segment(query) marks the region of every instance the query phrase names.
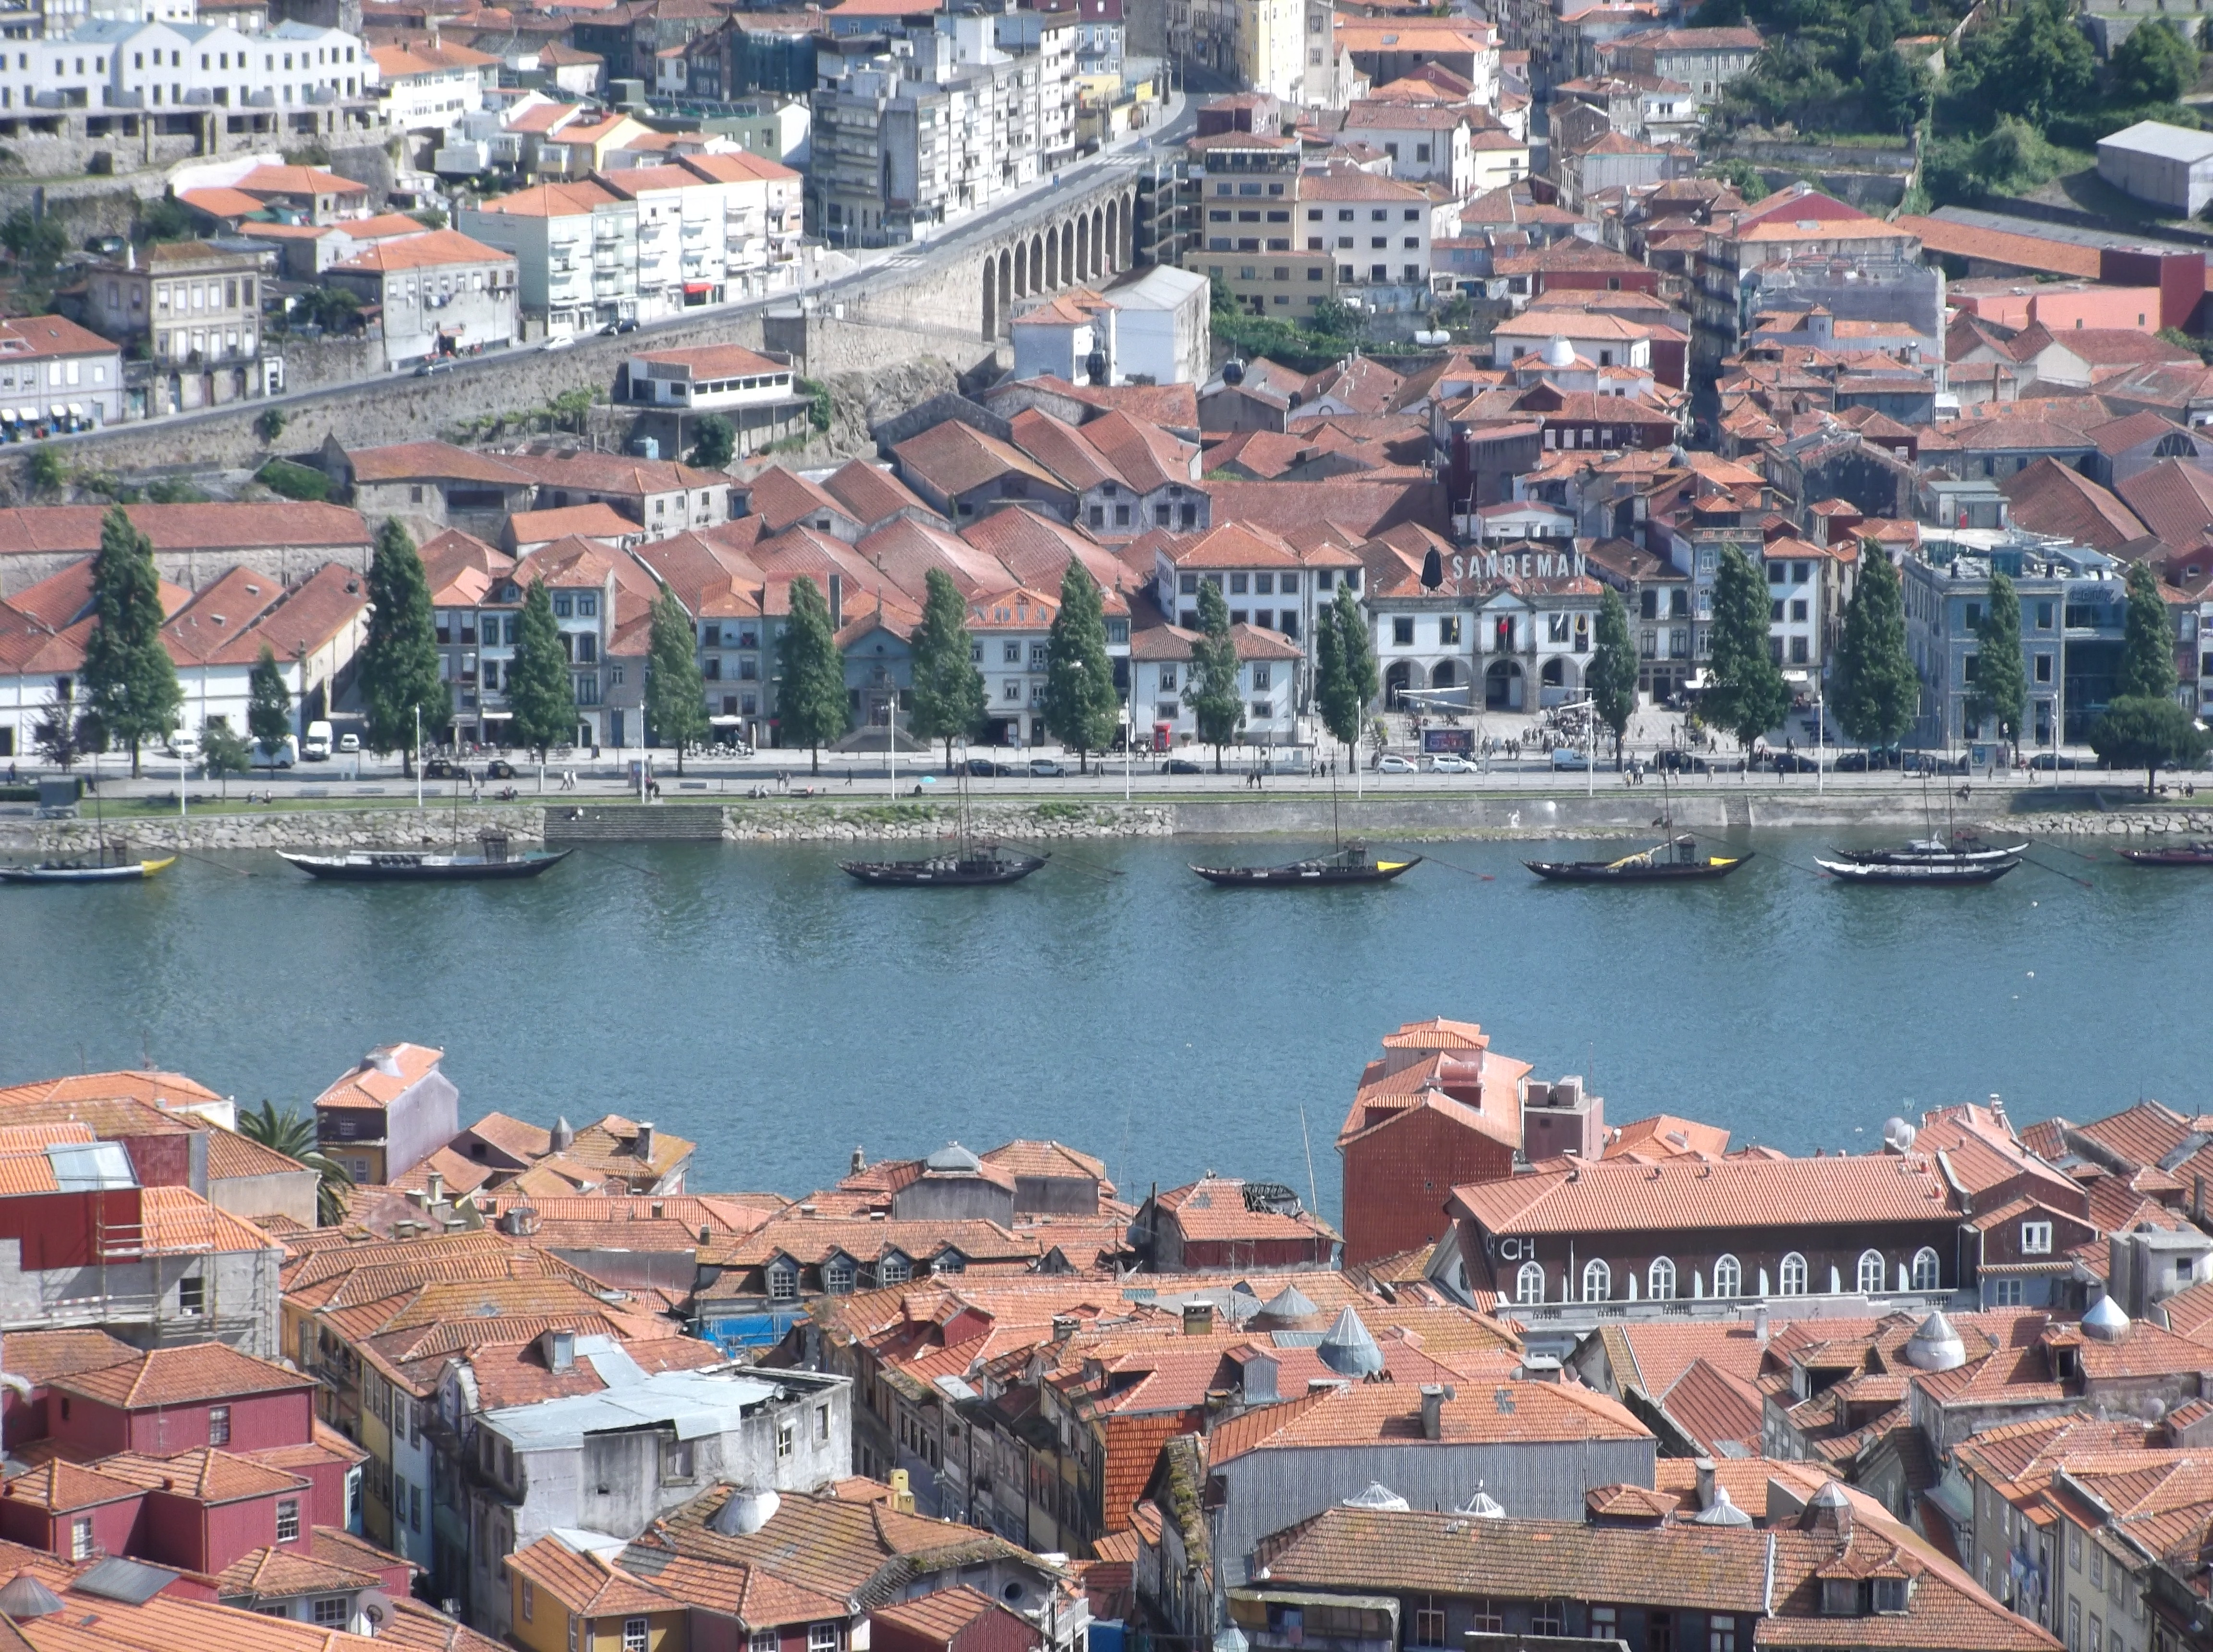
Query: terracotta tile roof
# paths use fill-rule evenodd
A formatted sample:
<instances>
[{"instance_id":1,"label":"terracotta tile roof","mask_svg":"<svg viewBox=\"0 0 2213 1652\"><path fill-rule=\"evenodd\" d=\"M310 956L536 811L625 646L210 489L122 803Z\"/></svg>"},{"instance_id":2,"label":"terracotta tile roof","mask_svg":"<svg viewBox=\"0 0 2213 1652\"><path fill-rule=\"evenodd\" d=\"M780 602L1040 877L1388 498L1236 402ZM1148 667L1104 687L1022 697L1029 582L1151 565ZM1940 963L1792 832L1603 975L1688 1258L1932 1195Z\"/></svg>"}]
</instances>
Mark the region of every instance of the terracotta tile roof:
<instances>
[{"instance_id":1,"label":"terracotta tile roof","mask_svg":"<svg viewBox=\"0 0 2213 1652\"><path fill-rule=\"evenodd\" d=\"M279 547L367 547L372 537L358 512L335 505L286 502L277 504L252 503L140 504L123 507L135 527L149 538L156 552L243 550ZM0 510L0 556L13 552L76 552L89 556L100 549L101 526L107 506L29 506Z\"/></svg>"},{"instance_id":2,"label":"terracotta tile roof","mask_svg":"<svg viewBox=\"0 0 2213 1652\"><path fill-rule=\"evenodd\" d=\"M116 354L119 345L65 317L54 314L0 320L0 360L10 361L74 356Z\"/></svg>"},{"instance_id":3,"label":"terracotta tile roof","mask_svg":"<svg viewBox=\"0 0 2213 1652\"><path fill-rule=\"evenodd\" d=\"M924 1262L947 1250L957 1251L970 1262L1029 1262L1044 1248L1037 1240L985 1220L911 1221L854 1220L794 1215L773 1218L754 1232L703 1247L699 1260L705 1265L738 1268L758 1267L782 1253L805 1264L817 1264L838 1253L868 1264L893 1252Z\"/></svg>"},{"instance_id":4,"label":"terracotta tile roof","mask_svg":"<svg viewBox=\"0 0 2213 1652\"><path fill-rule=\"evenodd\" d=\"M1639 1165L1614 1161L1513 1178L1510 1181L1455 1188L1452 1206L1495 1234L1582 1233L1734 1228L1772 1223L1866 1225L1881 1222L1924 1222L1941 1219L1951 1210L1948 1190L1924 1159L1883 1154L1803 1160L1749 1160Z\"/></svg>"},{"instance_id":5,"label":"terracotta tile roof","mask_svg":"<svg viewBox=\"0 0 2213 1652\"><path fill-rule=\"evenodd\" d=\"M1063 492L1063 481L1017 448L960 422L948 420L896 445L893 450L902 472L919 478L941 494L949 498L971 491L1012 472Z\"/></svg>"},{"instance_id":6,"label":"terracotta tile roof","mask_svg":"<svg viewBox=\"0 0 2213 1652\"><path fill-rule=\"evenodd\" d=\"M385 273L439 266L515 262L515 254L485 245L454 229L447 229L378 241L331 265L333 271L368 273Z\"/></svg>"},{"instance_id":7,"label":"terracotta tile roof","mask_svg":"<svg viewBox=\"0 0 2213 1652\"><path fill-rule=\"evenodd\" d=\"M277 1249L277 1242L250 1222L216 1207L184 1186L158 1186L142 1189L140 1215L146 1254L203 1255Z\"/></svg>"},{"instance_id":8,"label":"terracotta tile roof","mask_svg":"<svg viewBox=\"0 0 2213 1652\"><path fill-rule=\"evenodd\" d=\"M334 1082L315 1100L316 1107L374 1107L381 1110L435 1070L443 1051L408 1043L399 1043L373 1051L347 1074ZM395 1070L387 1072L376 1064L387 1059Z\"/></svg>"},{"instance_id":9,"label":"terracotta tile roof","mask_svg":"<svg viewBox=\"0 0 2213 1652\"><path fill-rule=\"evenodd\" d=\"M9 1332L4 1341L5 1369L38 1387L58 1378L134 1362L143 1357L140 1351L97 1329L21 1330Z\"/></svg>"},{"instance_id":10,"label":"terracotta tile roof","mask_svg":"<svg viewBox=\"0 0 2213 1652\"><path fill-rule=\"evenodd\" d=\"M655 1131L650 1156L641 1160L636 1150L641 1130L637 1122L611 1113L577 1130L565 1156L598 1170L611 1178L660 1180L675 1171L695 1151L695 1143L665 1131Z\"/></svg>"},{"instance_id":11,"label":"terracotta tile roof","mask_svg":"<svg viewBox=\"0 0 2213 1652\"><path fill-rule=\"evenodd\" d=\"M276 1599L320 1593L361 1591L379 1587L382 1576L335 1564L316 1556L280 1547L266 1546L247 1551L215 1576L218 1599Z\"/></svg>"},{"instance_id":12,"label":"terracotta tile roof","mask_svg":"<svg viewBox=\"0 0 2213 1652\"><path fill-rule=\"evenodd\" d=\"M2213 527L2213 471L2191 460L2167 458L2117 484L2118 493L2156 535L2171 545L2192 545L2208 527Z\"/></svg>"},{"instance_id":13,"label":"terracotta tile roof","mask_svg":"<svg viewBox=\"0 0 2213 1652\"><path fill-rule=\"evenodd\" d=\"M1509 1381L1466 1387L1441 1406L1441 1442L1448 1445L1503 1441L1648 1439L1651 1432L1619 1403L1589 1389L1570 1384ZM1394 1383L1356 1386L1322 1392L1265 1411L1275 1425L1250 1424L1230 1436L1226 1424L1209 1436L1208 1459L1216 1464L1252 1450L1308 1448L1340 1445L1425 1444L1419 1391Z\"/></svg>"},{"instance_id":14,"label":"terracotta tile roof","mask_svg":"<svg viewBox=\"0 0 2213 1652\"><path fill-rule=\"evenodd\" d=\"M308 1479L223 1450L199 1448L174 1456L159 1457L140 1453L119 1453L99 1460L99 1472L149 1490L171 1491L204 1503L220 1503L308 1489Z\"/></svg>"},{"instance_id":15,"label":"terracotta tile roof","mask_svg":"<svg viewBox=\"0 0 2213 1652\"><path fill-rule=\"evenodd\" d=\"M393 1613L379 1629L375 1643L387 1652L403 1648L408 1652L505 1652L505 1644L448 1618L426 1604L403 1594L393 1594Z\"/></svg>"},{"instance_id":16,"label":"terracotta tile roof","mask_svg":"<svg viewBox=\"0 0 2213 1652\"><path fill-rule=\"evenodd\" d=\"M508 520L517 548L535 546L551 546L572 537L590 540L619 541L642 538L645 528L602 500L578 505L515 513ZM564 579L554 583L573 583L576 581Z\"/></svg>"},{"instance_id":17,"label":"terracotta tile roof","mask_svg":"<svg viewBox=\"0 0 2213 1652\"><path fill-rule=\"evenodd\" d=\"M692 349L641 352L631 359L658 364L686 367L694 381L709 381L736 377L790 375L792 367L753 351L733 344L715 344ZM696 177L686 177L685 183L698 183ZM679 171L680 168L650 169Z\"/></svg>"},{"instance_id":18,"label":"terracotta tile roof","mask_svg":"<svg viewBox=\"0 0 2213 1652\"><path fill-rule=\"evenodd\" d=\"M1241 1179L1210 1177L1179 1188L1160 1191L1154 1202L1159 1210L1172 1216L1186 1241L1308 1239L1334 1236L1332 1230L1308 1212L1289 1215L1249 1209L1244 1195L1245 1182Z\"/></svg>"},{"instance_id":19,"label":"terracotta tile roof","mask_svg":"<svg viewBox=\"0 0 2213 1652\"><path fill-rule=\"evenodd\" d=\"M300 1173L313 1173L302 1163L235 1132L216 1127L208 1132L208 1173L211 1181L248 1178L264 1175Z\"/></svg>"},{"instance_id":20,"label":"terracotta tile roof","mask_svg":"<svg viewBox=\"0 0 2213 1652\"><path fill-rule=\"evenodd\" d=\"M1091 1179L1100 1183L1102 1196L1112 1197L1115 1189L1106 1175L1103 1161L1056 1141L1031 1141L1014 1140L980 1155L982 1160L1016 1176L1069 1179Z\"/></svg>"},{"instance_id":21,"label":"terracotta tile roof","mask_svg":"<svg viewBox=\"0 0 2213 1652\"><path fill-rule=\"evenodd\" d=\"M1655 1394L1667 1415L1681 1427L1710 1455L1736 1454L1727 1448L1756 1449L1762 1439L1765 1396L1758 1384L1701 1358L1694 1360L1665 1391Z\"/></svg>"},{"instance_id":22,"label":"terracotta tile roof","mask_svg":"<svg viewBox=\"0 0 2213 1652\"><path fill-rule=\"evenodd\" d=\"M1798 1495L1801 1503L1820 1486L1837 1477L1826 1465L1753 1456L1713 1459L1716 1489L1728 1490L1731 1503L1759 1523L1768 1520L1768 1486L1771 1480L1781 1480ZM1660 1457L1654 1463L1654 1484L1658 1493L1672 1499L1680 1516L1698 1512L1698 1489L1701 1470L1694 1459Z\"/></svg>"},{"instance_id":23,"label":"terracotta tile roof","mask_svg":"<svg viewBox=\"0 0 2213 1652\"><path fill-rule=\"evenodd\" d=\"M1728 1131L1667 1113L1630 1122L1609 1131L1603 1156L1610 1158L1637 1152L1664 1158L1680 1154L1703 1153L1718 1157L1728 1151Z\"/></svg>"},{"instance_id":24,"label":"terracotta tile roof","mask_svg":"<svg viewBox=\"0 0 2213 1652\"><path fill-rule=\"evenodd\" d=\"M247 1395L314 1388L315 1380L213 1341L150 1350L125 1362L52 1375L48 1380L53 1388L123 1409L155 1408ZM15 1337L9 1338L9 1363L14 1366Z\"/></svg>"},{"instance_id":25,"label":"terracotta tile roof","mask_svg":"<svg viewBox=\"0 0 2213 1652\"><path fill-rule=\"evenodd\" d=\"M1002 1625L1002 1634L1025 1638L1033 1646L1042 1638L1035 1627L978 1589L963 1584L873 1609L871 1617L935 1644L947 1645L978 1619L1000 1614L1014 1619L1019 1629Z\"/></svg>"},{"instance_id":26,"label":"terracotta tile roof","mask_svg":"<svg viewBox=\"0 0 2213 1652\"><path fill-rule=\"evenodd\" d=\"M8 1480L0 1496L10 1501L28 1503L51 1513L69 1511L143 1496L143 1487L133 1481L101 1473L95 1468L56 1459Z\"/></svg>"},{"instance_id":27,"label":"terracotta tile roof","mask_svg":"<svg viewBox=\"0 0 2213 1652\"><path fill-rule=\"evenodd\" d=\"M656 1613L680 1611L682 1602L593 1552L580 1553L550 1534L506 1557L504 1564L565 1607L572 1617L618 1616L627 1613Z\"/></svg>"}]
</instances>

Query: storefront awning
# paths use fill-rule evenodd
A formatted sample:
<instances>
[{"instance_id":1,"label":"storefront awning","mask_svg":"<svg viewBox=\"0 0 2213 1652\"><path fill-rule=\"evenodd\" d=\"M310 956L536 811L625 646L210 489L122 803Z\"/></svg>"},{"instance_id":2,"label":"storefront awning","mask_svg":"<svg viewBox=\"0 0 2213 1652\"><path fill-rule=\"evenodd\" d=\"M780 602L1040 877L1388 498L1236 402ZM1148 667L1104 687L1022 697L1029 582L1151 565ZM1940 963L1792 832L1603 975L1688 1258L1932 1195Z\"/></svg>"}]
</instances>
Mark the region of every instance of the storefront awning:
<instances>
[{"instance_id":1,"label":"storefront awning","mask_svg":"<svg viewBox=\"0 0 2213 1652\"><path fill-rule=\"evenodd\" d=\"M711 292L715 283L701 282L688 282L684 284L684 291L688 296L703 296Z\"/></svg>"}]
</instances>

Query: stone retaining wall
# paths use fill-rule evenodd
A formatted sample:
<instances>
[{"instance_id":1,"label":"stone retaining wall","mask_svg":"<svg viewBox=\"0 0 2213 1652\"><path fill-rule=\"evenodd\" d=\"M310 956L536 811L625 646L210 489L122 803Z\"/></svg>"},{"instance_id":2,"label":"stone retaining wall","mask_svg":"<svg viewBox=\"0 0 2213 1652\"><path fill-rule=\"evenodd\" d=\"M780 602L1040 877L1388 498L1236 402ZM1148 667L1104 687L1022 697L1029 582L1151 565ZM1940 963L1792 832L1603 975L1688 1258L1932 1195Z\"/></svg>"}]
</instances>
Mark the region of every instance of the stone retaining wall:
<instances>
[{"instance_id":1,"label":"stone retaining wall","mask_svg":"<svg viewBox=\"0 0 2213 1652\"><path fill-rule=\"evenodd\" d=\"M180 823L175 817L138 817L106 821L103 832L111 847L123 841L134 851L168 851L181 847L195 852L283 849L308 851L378 847L453 846L457 834L462 849L473 853L477 831L488 826L504 830L519 841L540 842L544 835L544 809L536 806L466 807L458 811L432 806L420 811L396 808L354 811L308 811L193 814ZM69 821L0 820L0 850L15 854L94 855L103 827L89 818Z\"/></svg>"}]
</instances>

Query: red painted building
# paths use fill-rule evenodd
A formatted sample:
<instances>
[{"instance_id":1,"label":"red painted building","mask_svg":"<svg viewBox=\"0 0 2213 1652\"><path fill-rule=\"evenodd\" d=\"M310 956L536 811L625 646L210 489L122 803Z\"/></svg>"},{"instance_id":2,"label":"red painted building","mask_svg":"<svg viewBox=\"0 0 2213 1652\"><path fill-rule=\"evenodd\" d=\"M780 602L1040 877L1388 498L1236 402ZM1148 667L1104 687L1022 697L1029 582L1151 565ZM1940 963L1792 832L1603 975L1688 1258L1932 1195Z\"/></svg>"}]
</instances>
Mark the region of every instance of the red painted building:
<instances>
[{"instance_id":1,"label":"red painted building","mask_svg":"<svg viewBox=\"0 0 2213 1652\"><path fill-rule=\"evenodd\" d=\"M214 1342L151 1351L105 1369L56 1377L50 1385L46 1432L78 1454L88 1458L131 1450L159 1457L209 1446L240 1454L313 1442L313 1379Z\"/></svg>"},{"instance_id":2,"label":"red painted building","mask_svg":"<svg viewBox=\"0 0 2213 1652\"><path fill-rule=\"evenodd\" d=\"M1037 1652L1044 1640L1035 1626L972 1587L963 1585L875 1609L869 1614L872 1647L878 1652Z\"/></svg>"},{"instance_id":3,"label":"red painted building","mask_svg":"<svg viewBox=\"0 0 2213 1652\"><path fill-rule=\"evenodd\" d=\"M1342 1157L1345 1266L1358 1266L1434 1243L1451 1225L1443 1208L1454 1186L1509 1177L1521 1143L1521 1087L1530 1064L1489 1052L1489 1038L1475 1023L1434 1018L1404 1025L1383 1039L1384 1055L1368 1065L1336 1143Z\"/></svg>"},{"instance_id":4,"label":"red painted building","mask_svg":"<svg viewBox=\"0 0 2213 1652\"><path fill-rule=\"evenodd\" d=\"M1209 1173L1197 1183L1154 1194L1142 1204L1130 1230L1131 1240L1154 1271L1325 1267L1331 1264L1338 1236L1326 1223L1301 1209L1289 1189Z\"/></svg>"}]
</instances>

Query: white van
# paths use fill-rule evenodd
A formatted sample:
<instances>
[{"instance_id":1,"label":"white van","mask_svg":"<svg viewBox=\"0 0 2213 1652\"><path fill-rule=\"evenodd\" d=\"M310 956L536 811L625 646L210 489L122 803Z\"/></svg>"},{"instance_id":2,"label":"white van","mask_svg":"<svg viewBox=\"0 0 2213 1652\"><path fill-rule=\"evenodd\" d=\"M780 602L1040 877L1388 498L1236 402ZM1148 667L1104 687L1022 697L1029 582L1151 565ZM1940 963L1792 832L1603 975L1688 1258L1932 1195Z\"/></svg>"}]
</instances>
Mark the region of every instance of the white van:
<instances>
[{"instance_id":1,"label":"white van","mask_svg":"<svg viewBox=\"0 0 2213 1652\"><path fill-rule=\"evenodd\" d=\"M166 751L169 756L187 760L196 760L199 755L199 741L197 734L187 728L180 728L172 732L166 743Z\"/></svg>"},{"instance_id":2,"label":"white van","mask_svg":"<svg viewBox=\"0 0 2213 1652\"><path fill-rule=\"evenodd\" d=\"M308 761L321 761L329 759L332 752L332 728L329 721L317 720L309 722L301 752L302 757Z\"/></svg>"},{"instance_id":3,"label":"white van","mask_svg":"<svg viewBox=\"0 0 2213 1652\"><path fill-rule=\"evenodd\" d=\"M256 742L253 747L252 762L253 766L274 769L289 769L294 766L299 757L299 745L296 737L288 735L273 747L266 743Z\"/></svg>"}]
</instances>

